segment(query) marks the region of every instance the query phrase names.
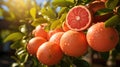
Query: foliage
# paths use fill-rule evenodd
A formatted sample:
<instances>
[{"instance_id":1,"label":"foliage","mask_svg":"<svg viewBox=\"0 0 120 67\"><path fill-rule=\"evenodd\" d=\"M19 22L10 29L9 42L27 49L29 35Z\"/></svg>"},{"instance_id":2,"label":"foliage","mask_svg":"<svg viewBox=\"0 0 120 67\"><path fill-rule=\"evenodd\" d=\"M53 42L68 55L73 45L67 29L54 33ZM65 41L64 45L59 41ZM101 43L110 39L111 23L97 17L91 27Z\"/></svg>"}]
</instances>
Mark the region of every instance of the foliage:
<instances>
[{"instance_id":1,"label":"foliage","mask_svg":"<svg viewBox=\"0 0 120 67\"><path fill-rule=\"evenodd\" d=\"M33 56L28 53L26 49L26 45L30 38L31 40L32 36L33 38L32 31L36 26L41 24L43 23L47 23L46 31L49 31L56 28L60 28L65 20L67 14L69 10L70 9L75 6L78 5L85 5L93 1L94 0L52 0L52 2L48 0L42 7L36 4L35 0L10 0L6 1L2 0L0 2L0 17L3 17L3 19L8 21L11 22L12 27L16 29L16 27L17 27L17 30L16 30L4 39L4 42L12 41L11 48L15 50L16 50L15 55L11 57L17 61L11 65L13 66L11 67L46 67L48 66L41 64L43 63L39 63L37 59ZM111 26L116 28L120 34L120 29L119 31L120 25L120 18L119 20L120 14L120 1L118 0L108 0L106 3L106 8L102 10L100 10L96 12L96 15L103 15L109 13L113 13L113 16L105 22L106 25L104 26L108 27ZM89 63L84 60L80 57L81 58L76 58L65 56L64 57L58 65L50 66L53 67L74 67L74 66L78 67L82 66L83 67L88 67L90 66ZM120 42L117 47L114 49L118 52L115 52L114 50L106 53L101 53L101 55L104 59L108 59L109 55L111 55L111 52L113 53L112 54L117 55L113 57L116 57L120 51ZM9 9L7 10L1 7L4 6L5 6ZM18 24L18 26L15 26L14 25L14 24Z\"/></svg>"}]
</instances>

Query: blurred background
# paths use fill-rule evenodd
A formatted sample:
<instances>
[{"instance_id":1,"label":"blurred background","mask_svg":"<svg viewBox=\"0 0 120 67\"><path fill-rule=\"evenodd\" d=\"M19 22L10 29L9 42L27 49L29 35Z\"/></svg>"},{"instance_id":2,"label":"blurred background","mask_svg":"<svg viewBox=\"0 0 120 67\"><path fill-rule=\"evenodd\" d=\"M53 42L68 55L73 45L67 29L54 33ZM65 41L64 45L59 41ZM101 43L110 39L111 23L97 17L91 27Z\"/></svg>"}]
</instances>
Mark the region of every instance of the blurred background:
<instances>
[{"instance_id":1,"label":"blurred background","mask_svg":"<svg viewBox=\"0 0 120 67\"><path fill-rule=\"evenodd\" d=\"M41 24L41 22L46 22L46 18L46 17L41 16L41 12L46 15L46 14L49 15L50 18L47 18L48 20L56 18L56 14L54 17L54 10L57 13L60 9L60 7L52 7L50 3L53 0L0 0L0 67L10 67L15 61L22 62L18 60L14 60L17 58L13 57L16 54L18 55L19 52L17 53L16 52L19 48L24 50L26 49L20 48L20 46L18 45L22 43L19 41L13 40L17 42L13 43L13 41L8 41L6 43L4 39L10 34L14 32L16 32L20 31L26 35L32 31L37 24ZM90 54L86 55L85 59L89 61L88 62L93 64L93 67L108 67L106 66L112 67L120 67L120 49L120 44L117 49L118 49L118 52L114 51L113 53L113 55L118 58L116 59L114 61L112 56L109 56L109 52L103 53L99 53L94 51L90 51ZM48 7L48 9L49 10L43 9L41 10L42 7ZM17 63L16 63L11 67L16 67ZM7 40L11 40L14 36L12 36L12 37ZM27 55L26 53L23 57L25 58ZM52 9L47 6L51 6L53 10L50 10ZM91 1L89 0L82 0L85 1ZM32 26L28 24L32 23ZM25 66L28 67L32 67L30 66ZM65 14L67 13L62 12ZM24 47L23 44L22 47ZM23 39L22 42L24 41ZM108 60L109 57L109 62ZM50 13L48 12L52 12ZM11 45L12 43L12 47ZM101 57L102 55L102 59ZM25 59L24 61L26 61ZM31 63L30 61L29 63ZM54 9L55 8L57 9ZM115 66L114 65L115 63Z\"/></svg>"},{"instance_id":2,"label":"blurred background","mask_svg":"<svg viewBox=\"0 0 120 67\"><path fill-rule=\"evenodd\" d=\"M42 1L44 0L0 0L0 67L10 67L13 62L15 62L11 57L13 54L14 56L15 50L11 49L10 46L11 42L3 43L3 41L7 35L11 34L13 32L18 31L18 27L22 24L24 24L20 22L23 21L20 19L25 19L29 17L30 16L29 13L28 13L31 8L37 5L38 6L42 6L47 0Z\"/></svg>"}]
</instances>

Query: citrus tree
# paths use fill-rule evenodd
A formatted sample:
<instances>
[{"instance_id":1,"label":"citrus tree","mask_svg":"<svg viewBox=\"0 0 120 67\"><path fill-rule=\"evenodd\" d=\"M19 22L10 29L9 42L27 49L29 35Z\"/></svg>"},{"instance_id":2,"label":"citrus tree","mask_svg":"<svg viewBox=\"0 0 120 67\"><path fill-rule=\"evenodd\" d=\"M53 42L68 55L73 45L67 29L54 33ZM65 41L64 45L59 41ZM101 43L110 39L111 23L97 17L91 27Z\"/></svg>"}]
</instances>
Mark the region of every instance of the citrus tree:
<instances>
[{"instance_id":1,"label":"citrus tree","mask_svg":"<svg viewBox=\"0 0 120 67\"><path fill-rule=\"evenodd\" d=\"M79 66L86 67L90 67L91 65L89 61L84 58L90 55L87 59L92 59L92 54L97 53L99 54L101 58L107 61L108 60L112 60L112 62L119 58L120 48L119 34L120 34L120 6L120 1L118 0L50 0L46 1L41 5L37 5L35 0L9 0L7 1L1 0L1 7L4 6L8 7L8 10L3 9L5 8L0 8L0 12L1 12L0 16L2 16L4 20L5 20L9 21L12 29L10 33L3 41L4 43L7 42L11 42L11 49L15 50L15 55L10 57L17 61L10 66L15 67L81 67Z\"/></svg>"}]
</instances>

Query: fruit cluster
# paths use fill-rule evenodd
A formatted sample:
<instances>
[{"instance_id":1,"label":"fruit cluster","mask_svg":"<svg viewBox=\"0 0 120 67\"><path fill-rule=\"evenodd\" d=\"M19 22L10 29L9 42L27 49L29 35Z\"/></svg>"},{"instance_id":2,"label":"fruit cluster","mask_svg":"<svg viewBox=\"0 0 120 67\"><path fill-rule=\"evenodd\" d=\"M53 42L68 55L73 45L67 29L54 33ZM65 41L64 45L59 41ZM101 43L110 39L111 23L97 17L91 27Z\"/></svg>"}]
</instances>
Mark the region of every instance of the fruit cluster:
<instances>
[{"instance_id":1,"label":"fruit cluster","mask_svg":"<svg viewBox=\"0 0 120 67\"><path fill-rule=\"evenodd\" d=\"M66 19L63 23L61 28L57 28L48 32L47 33L44 29L47 24L44 24L37 26L33 32L33 33L35 37L30 40L27 45L27 51L31 54L37 57L38 60L42 63L48 65L53 65L59 63L63 56L65 55L75 57L79 57L83 55L88 51L88 47L90 46L93 50L100 52L106 52L111 50L115 48L119 40L119 35L116 29L112 27L105 27L105 25L104 21L108 19L109 18L111 14L107 14L102 16L96 16L94 15L96 11L100 9L105 8L104 3L104 2L99 1L95 1L95 2L88 4L90 5L84 6L82 5L76 6L70 9L66 17Z\"/></svg>"}]
</instances>

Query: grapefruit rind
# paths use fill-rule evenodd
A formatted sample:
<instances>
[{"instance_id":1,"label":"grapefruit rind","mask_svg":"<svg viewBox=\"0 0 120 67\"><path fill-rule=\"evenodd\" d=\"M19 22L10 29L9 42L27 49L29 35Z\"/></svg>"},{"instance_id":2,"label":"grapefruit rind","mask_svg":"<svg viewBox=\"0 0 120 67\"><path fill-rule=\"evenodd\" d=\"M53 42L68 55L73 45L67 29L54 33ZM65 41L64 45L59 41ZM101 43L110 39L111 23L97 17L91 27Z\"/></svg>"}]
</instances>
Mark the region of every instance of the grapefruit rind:
<instances>
[{"instance_id":1,"label":"grapefruit rind","mask_svg":"<svg viewBox=\"0 0 120 67\"><path fill-rule=\"evenodd\" d=\"M66 23L68 27L72 30L79 31L86 30L90 25L92 21L92 15L89 9L85 6L79 5L80 6L76 6L70 9L66 17ZM76 13L80 13L76 15L75 16ZM75 21L79 22L77 23L73 21ZM82 13L87 13L85 14ZM72 16L72 14L73 14L73 15ZM82 17L82 18L81 19L81 17ZM86 22L83 22L84 21ZM74 22L74 23L73 24L73 22ZM77 26L74 26L75 25ZM73 27L74 27L74 28L73 29Z\"/></svg>"}]
</instances>

